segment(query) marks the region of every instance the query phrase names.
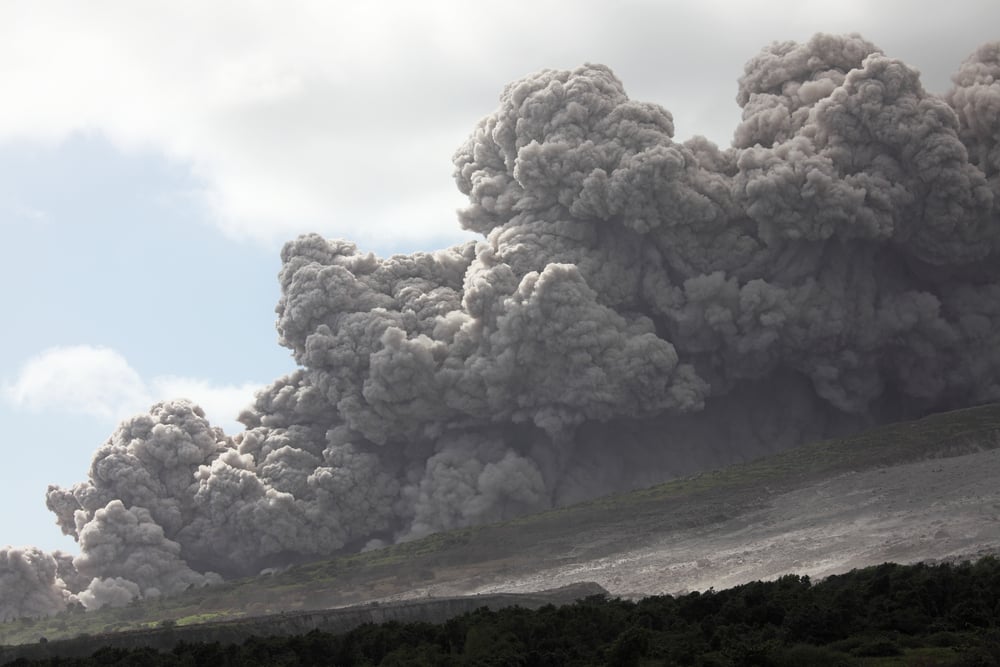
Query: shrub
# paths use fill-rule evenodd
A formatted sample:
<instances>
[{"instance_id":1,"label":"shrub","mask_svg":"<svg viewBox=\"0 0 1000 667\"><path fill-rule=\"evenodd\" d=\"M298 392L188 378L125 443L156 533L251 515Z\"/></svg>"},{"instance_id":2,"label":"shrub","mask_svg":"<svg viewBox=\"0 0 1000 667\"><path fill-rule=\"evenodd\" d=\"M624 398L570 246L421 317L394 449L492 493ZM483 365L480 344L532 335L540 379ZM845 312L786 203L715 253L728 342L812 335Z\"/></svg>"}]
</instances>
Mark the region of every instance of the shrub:
<instances>
[{"instance_id":1,"label":"shrub","mask_svg":"<svg viewBox=\"0 0 1000 667\"><path fill-rule=\"evenodd\" d=\"M807 665L811 667L844 667L856 664L856 661L846 654L827 647L820 647L809 644L798 644L785 649L776 651L771 657L771 664L775 667L801 667Z\"/></svg>"},{"instance_id":2,"label":"shrub","mask_svg":"<svg viewBox=\"0 0 1000 667\"><path fill-rule=\"evenodd\" d=\"M852 654L859 657L886 657L902 655L903 652L900 646L893 640L886 637L866 641L853 650Z\"/></svg>"}]
</instances>

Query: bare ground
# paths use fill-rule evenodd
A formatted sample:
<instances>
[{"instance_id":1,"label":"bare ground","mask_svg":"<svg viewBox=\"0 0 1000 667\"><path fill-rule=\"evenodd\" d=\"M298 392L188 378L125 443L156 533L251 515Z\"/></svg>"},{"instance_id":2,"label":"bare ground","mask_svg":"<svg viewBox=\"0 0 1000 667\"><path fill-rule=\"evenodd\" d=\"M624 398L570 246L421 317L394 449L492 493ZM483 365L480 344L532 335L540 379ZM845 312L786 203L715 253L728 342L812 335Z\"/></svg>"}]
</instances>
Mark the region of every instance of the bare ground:
<instances>
[{"instance_id":1,"label":"bare ground","mask_svg":"<svg viewBox=\"0 0 1000 667\"><path fill-rule=\"evenodd\" d=\"M887 561L902 563L956 559L1000 551L1000 450L993 449L947 458L941 458L845 474L793 491L771 492L765 487L751 503L742 495L731 500L747 505L702 526L627 537L609 532L582 534L580 544L553 563L549 559L533 565L515 558L503 565L492 561L489 575L479 568L462 576L453 576L399 596L538 591L581 581L595 581L613 594L627 597L726 587L794 572L817 578Z\"/></svg>"}]
</instances>

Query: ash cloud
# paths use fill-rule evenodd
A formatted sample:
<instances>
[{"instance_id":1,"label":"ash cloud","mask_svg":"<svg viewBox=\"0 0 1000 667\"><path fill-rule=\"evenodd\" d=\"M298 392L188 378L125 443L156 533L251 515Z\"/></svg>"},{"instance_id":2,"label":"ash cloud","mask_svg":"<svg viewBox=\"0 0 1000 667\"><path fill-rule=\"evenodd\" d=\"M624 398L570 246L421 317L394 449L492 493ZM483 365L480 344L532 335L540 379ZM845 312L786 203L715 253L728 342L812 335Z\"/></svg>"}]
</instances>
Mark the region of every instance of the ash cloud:
<instances>
[{"instance_id":1,"label":"ash cloud","mask_svg":"<svg viewBox=\"0 0 1000 667\"><path fill-rule=\"evenodd\" d=\"M59 552L49 554L35 547L16 548L7 546L0 551L0 623L24 616L38 617L52 615L64 610L73 597L60 577L58 558L65 556Z\"/></svg>"},{"instance_id":2,"label":"ash cloud","mask_svg":"<svg viewBox=\"0 0 1000 667\"><path fill-rule=\"evenodd\" d=\"M304 235L283 248L277 328L301 369L263 389L241 419L247 430L230 438L208 423L200 409L184 401L163 402L124 423L96 453L87 481L66 489L51 486L47 501L63 530L80 541L76 575L93 580L77 594L88 607L168 592L348 549L359 549L559 505L765 454L809 440L941 409L1000 400L1000 123L1000 45L982 46L956 72L954 89L941 98L923 91L917 72L858 36L818 35L807 43L773 43L747 64L736 95L744 114L731 147L720 148L701 137L675 142L672 115L659 106L630 100L612 71L601 65L537 73L506 86L496 111L482 120L454 156L457 185L470 200L459 221L483 239L437 252L379 258L343 241Z\"/></svg>"}]
</instances>

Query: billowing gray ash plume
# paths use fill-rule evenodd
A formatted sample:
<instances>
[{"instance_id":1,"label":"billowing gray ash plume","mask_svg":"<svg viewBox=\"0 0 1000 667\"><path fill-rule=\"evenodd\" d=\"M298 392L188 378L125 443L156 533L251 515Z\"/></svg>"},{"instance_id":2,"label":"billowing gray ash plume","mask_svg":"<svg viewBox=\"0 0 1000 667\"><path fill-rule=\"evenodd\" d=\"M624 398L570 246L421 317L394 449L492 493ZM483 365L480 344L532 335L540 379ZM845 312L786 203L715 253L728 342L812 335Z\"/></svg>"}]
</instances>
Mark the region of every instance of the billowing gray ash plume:
<instances>
[{"instance_id":1,"label":"billowing gray ash plume","mask_svg":"<svg viewBox=\"0 0 1000 667\"><path fill-rule=\"evenodd\" d=\"M736 461L892 418L1000 399L1000 44L981 48L962 66L944 98L923 91L917 72L858 37L819 36L804 44L776 42L748 63L736 97L744 111L731 148L721 149L702 138L676 143L671 115L659 106L629 100L617 78L604 66L540 72L506 87L497 111L482 120L454 158L458 187L470 198L460 223L484 239L446 250L380 259L346 242L305 235L284 247L277 331L302 368L265 389L242 418L246 431L231 438L209 425L199 409L183 401L162 403L123 424L96 454L88 480L69 489L51 487L47 500L63 529L80 541L77 573L94 581L77 596L88 606L157 594L267 567L511 516ZM36 580L52 586L49 563Z\"/></svg>"},{"instance_id":2,"label":"billowing gray ash plume","mask_svg":"<svg viewBox=\"0 0 1000 667\"><path fill-rule=\"evenodd\" d=\"M0 550L0 622L11 620L23 616L40 616L49 615L65 608L72 595L63 581L58 578L58 566L57 558L63 555L58 552L50 555L35 547L17 548L7 547Z\"/></svg>"}]
</instances>

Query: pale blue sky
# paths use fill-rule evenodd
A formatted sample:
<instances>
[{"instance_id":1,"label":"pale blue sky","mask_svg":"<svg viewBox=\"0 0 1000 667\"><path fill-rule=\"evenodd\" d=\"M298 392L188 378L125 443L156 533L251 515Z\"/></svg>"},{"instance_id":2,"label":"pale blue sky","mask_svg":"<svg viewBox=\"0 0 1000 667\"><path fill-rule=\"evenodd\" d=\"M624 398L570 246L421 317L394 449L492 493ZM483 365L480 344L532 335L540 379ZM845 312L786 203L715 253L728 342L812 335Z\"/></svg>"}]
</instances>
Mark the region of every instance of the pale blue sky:
<instances>
[{"instance_id":1,"label":"pale blue sky","mask_svg":"<svg viewBox=\"0 0 1000 667\"><path fill-rule=\"evenodd\" d=\"M143 379L174 375L208 379L219 384L263 383L293 367L286 351L275 344L273 304L279 296L275 275L280 264L274 248L230 240L208 222L203 205L190 193L199 186L183 166L171 164L155 154L123 156L98 135L76 136L54 146L8 145L0 149L0 274L6 314L0 357L3 380L13 383L28 360L58 346L94 346L117 351ZM44 488L49 482L67 484L84 479L92 450L108 436L118 418L99 414L84 414L57 403L33 407L0 400L5 465L0 541L29 542L52 548L64 543L44 508Z\"/></svg>"},{"instance_id":2,"label":"pale blue sky","mask_svg":"<svg viewBox=\"0 0 1000 667\"><path fill-rule=\"evenodd\" d=\"M277 345L273 324L280 246L305 230L346 237L380 254L438 248L469 237L455 223L454 209L463 202L451 180L450 155L482 115L491 112L505 83L542 67L573 67L588 61L610 64L634 98L661 103L674 114L679 139L698 134L726 143L740 115L733 98L743 63L771 40L806 39L816 31L861 33L888 53L922 69L926 87L941 93L961 60L983 41L1000 38L1000 4L994 0L961 2L660 2L510 2L502 13L468 2L374 3L275 3L184 2L10 2L0 6L0 75L5 91L0 111L0 287L4 312L0 356L0 449L5 459L0 496L0 543L72 549L43 505L46 484L84 481L92 452L126 415L178 390L191 390L213 418L232 432L233 405L293 367L288 352Z\"/></svg>"}]
</instances>

